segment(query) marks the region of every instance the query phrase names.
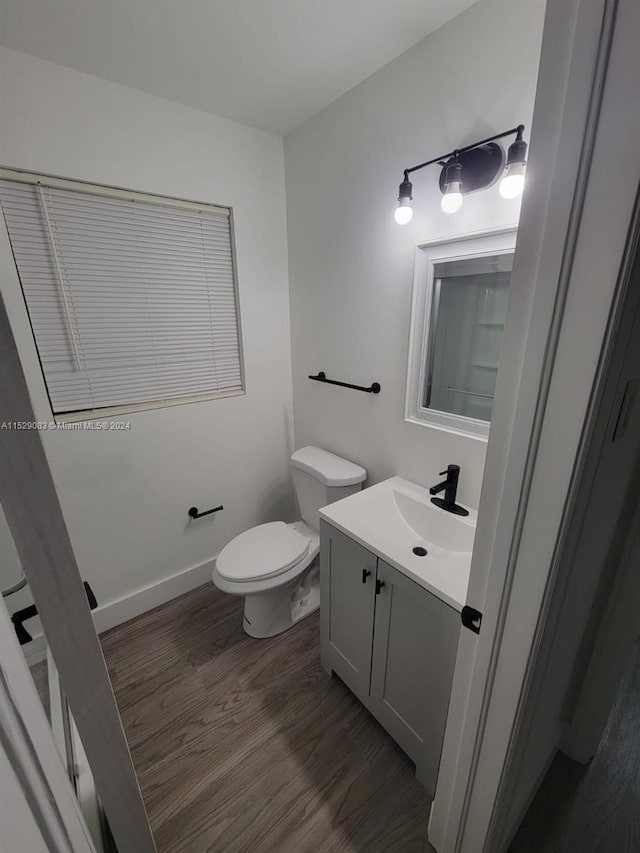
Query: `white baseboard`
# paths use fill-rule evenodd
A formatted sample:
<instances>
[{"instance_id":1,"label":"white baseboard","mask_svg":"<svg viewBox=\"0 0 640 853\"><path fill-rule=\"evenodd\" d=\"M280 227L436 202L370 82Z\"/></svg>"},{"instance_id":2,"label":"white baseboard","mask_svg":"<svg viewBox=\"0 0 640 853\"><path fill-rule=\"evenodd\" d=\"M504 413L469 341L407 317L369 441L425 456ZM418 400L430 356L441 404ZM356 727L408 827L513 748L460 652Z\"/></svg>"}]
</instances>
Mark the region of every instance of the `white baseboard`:
<instances>
[{"instance_id":1,"label":"white baseboard","mask_svg":"<svg viewBox=\"0 0 640 853\"><path fill-rule=\"evenodd\" d=\"M173 599L208 582L212 583L212 573L215 563L215 558L208 561L182 570L168 577L98 607L93 611L94 623L97 633L100 634L141 614ZM29 667L46 659L47 644L43 633L33 634L33 639L22 647L25 658Z\"/></svg>"},{"instance_id":2,"label":"white baseboard","mask_svg":"<svg viewBox=\"0 0 640 853\"><path fill-rule=\"evenodd\" d=\"M133 592L127 595L101 605L93 611L94 622L98 635L108 630L206 583L212 583L212 572L216 558L180 571L168 577Z\"/></svg>"}]
</instances>

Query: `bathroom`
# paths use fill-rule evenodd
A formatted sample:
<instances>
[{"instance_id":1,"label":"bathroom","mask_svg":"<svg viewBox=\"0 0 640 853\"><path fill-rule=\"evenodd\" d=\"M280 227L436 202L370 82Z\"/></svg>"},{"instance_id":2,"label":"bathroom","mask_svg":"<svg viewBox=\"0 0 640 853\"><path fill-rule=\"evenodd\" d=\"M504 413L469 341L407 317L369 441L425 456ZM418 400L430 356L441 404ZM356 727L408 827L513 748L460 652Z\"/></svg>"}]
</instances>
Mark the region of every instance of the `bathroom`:
<instances>
[{"instance_id":1,"label":"bathroom","mask_svg":"<svg viewBox=\"0 0 640 853\"><path fill-rule=\"evenodd\" d=\"M55 418L29 311L29 287L10 222L0 229L0 289L50 471L79 573L97 600L92 610L157 848L162 851L433 850L426 842L472 549L469 543L464 588L444 600L457 617L438 711L442 719L426 785L408 748L345 685L320 666L321 620L328 611L324 595L319 610L317 531L310 560L312 592L297 595L313 611L291 627L247 629L242 593L216 578L218 556L258 525L301 521L294 484L301 448L319 448L345 461L346 474L332 485L316 456L323 486L338 485L337 498L399 477L427 491L442 482L449 466L460 466L455 501L471 512L466 521L438 509L463 539L475 522L483 485L490 406L471 418L461 402L449 422L417 415L414 388L421 376L417 365L435 327L417 315L418 294L427 282L425 257L435 264L468 257L511 258L523 199L504 197L499 188L505 160L484 189L465 195L461 209L451 214L442 210L438 163L413 173L413 218L399 226L393 214L404 169L522 125L535 163L536 132L531 133L546 5L545 0L484 0L435 3L423 35L411 34L409 9L386 47L381 34L395 26L391 4L381 3L375 33L350 21L345 37L378 45L365 62L336 61L336 74L312 78L311 68L328 63L324 55L307 57L309 77L295 80L292 71L303 58L289 53L254 92L238 73L228 86L200 81L190 90L190 72L166 61L172 12L162 3L145 73L133 60L145 15L117 31L122 64L99 45L101 28L115 40L108 13L93 2L91 15L76 8L77 31L64 25L73 4L34 2L31 14L8 1L0 21L0 185L22 172L64 194L64 180L136 193L231 211L230 244L240 383L207 399L149 399L113 410ZM254 21L246 31L256 55L246 64L248 75L279 42L274 19L253 3ZM42 663L47 653L41 627L36 620L24 622L33 639L23 647L30 666ZM508 304L514 330L520 329L530 305L524 288ZM479 398L493 397L500 340L482 379ZM309 50L307 31L326 23L318 14L291 24ZM336 6L326 44L346 56L349 45L334 38L339 18ZM197 54L206 44L198 28L199 9L187 26ZM10 613L31 603L28 589L7 600ZM372 394L311 379L322 373L329 379L380 391ZM219 47L230 66L242 51L233 40ZM2 588L16 579L5 555ZM374 819L377 786L387 803ZM273 821L264 820L273 786ZM516 135L500 139L505 157ZM180 381L191 388L187 358ZM80 426L91 422L121 425L102 429ZM240 730L232 740L226 714ZM379 559L393 556L372 545Z\"/></svg>"}]
</instances>

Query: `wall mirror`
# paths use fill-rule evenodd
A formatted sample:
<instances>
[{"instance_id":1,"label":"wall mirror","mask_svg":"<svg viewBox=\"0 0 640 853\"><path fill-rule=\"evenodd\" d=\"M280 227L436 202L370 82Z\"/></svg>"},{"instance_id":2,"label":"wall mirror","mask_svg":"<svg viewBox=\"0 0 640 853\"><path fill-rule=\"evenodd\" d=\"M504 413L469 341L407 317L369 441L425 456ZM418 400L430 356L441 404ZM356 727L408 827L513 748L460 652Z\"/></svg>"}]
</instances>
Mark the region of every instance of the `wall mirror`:
<instances>
[{"instance_id":1,"label":"wall mirror","mask_svg":"<svg viewBox=\"0 0 640 853\"><path fill-rule=\"evenodd\" d=\"M406 404L406 420L481 438L488 437L506 312L516 233L515 229L420 246L417 250L414 279Z\"/></svg>"}]
</instances>

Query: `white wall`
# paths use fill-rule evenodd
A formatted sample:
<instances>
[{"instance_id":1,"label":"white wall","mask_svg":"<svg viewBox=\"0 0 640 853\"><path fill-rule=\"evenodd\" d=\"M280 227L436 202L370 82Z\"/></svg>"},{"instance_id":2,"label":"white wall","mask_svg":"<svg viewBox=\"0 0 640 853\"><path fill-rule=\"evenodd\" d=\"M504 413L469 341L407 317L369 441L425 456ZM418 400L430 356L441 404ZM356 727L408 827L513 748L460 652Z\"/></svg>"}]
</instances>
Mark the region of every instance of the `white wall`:
<instances>
[{"instance_id":1,"label":"white wall","mask_svg":"<svg viewBox=\"0 0 640 853\"><path fill-rule=\"evenodd\" d=\"M292 441L290 346L283 152L281 138L9 50L0 48L0 164L168 195L233 206L247 390L244 396L132 414L130 432L44 432L43 438L82 575L91 583L101 604L211 559L232 536L254 524L294 513L287 461ZM4 227L0 231L0 286L7 304L38 416L47 421L51 416ZM187 510L192 504L206 508L223 503L224 513L187 525ZM196 578L210 577L204 569Z\"/></svg>"},{"instance_id":2,"label":"white wall","mask_svg":"<svg viewBox=\"0 0 640 853\"><path fill-rule=\"evenodd\" d=\"M403 421L412 271L415 247L421 243L489 228L513 226L519 218L519 201L505 202L495 188L466 198L462 211L453 217L440 212L437 165L414 175L414 219L408 227L396 226L392 215L403 168L523 122L529 126L532 114L544 9L544 0L483 0L399 57L285 138L296 446L316 442L365 466L373 483L395 473L431 485L449 462L461 464L460 499L473 506L478 505L486 443ZM321 370L331 377L364 384L379 380L383 390L378 397L309 382L307 375Z\"/></svg>"}]
</instances>

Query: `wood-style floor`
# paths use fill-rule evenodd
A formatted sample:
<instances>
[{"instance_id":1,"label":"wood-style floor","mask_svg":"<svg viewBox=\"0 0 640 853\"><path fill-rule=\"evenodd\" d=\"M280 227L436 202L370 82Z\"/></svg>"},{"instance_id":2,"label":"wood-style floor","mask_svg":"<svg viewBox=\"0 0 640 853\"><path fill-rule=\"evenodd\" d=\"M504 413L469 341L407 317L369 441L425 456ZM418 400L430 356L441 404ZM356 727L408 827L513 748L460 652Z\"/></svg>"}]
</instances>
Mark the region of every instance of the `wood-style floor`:
<instances>
[{"instance_id":1,"label":"wood-style floor","mask_svg":"<svg viewBox=\"0 0 640 853\"><path fill-rule=\"evenodd\" d=\"M510 848L508 853L638 853L640 849L640 655L637 648L632 663L622 684L597 754L588 766L584 767L558 753Z\"/></svg>"},{"instance_id":2,"label":"wood-style floor","mask_svg":"<svg viewBox=\"0 0 640 853\"><path fill-rule=\"evenodd\" d=\"M317 612L275 639L254 640L242 632L242 599L222 594L210 583L101 636L102 643L159 853L380 853L426 853L433 850L426 841L429 799L415 779L413 764L340 681L328 678L319 663L319 624Z\"/></svg>"}]
</instances>

